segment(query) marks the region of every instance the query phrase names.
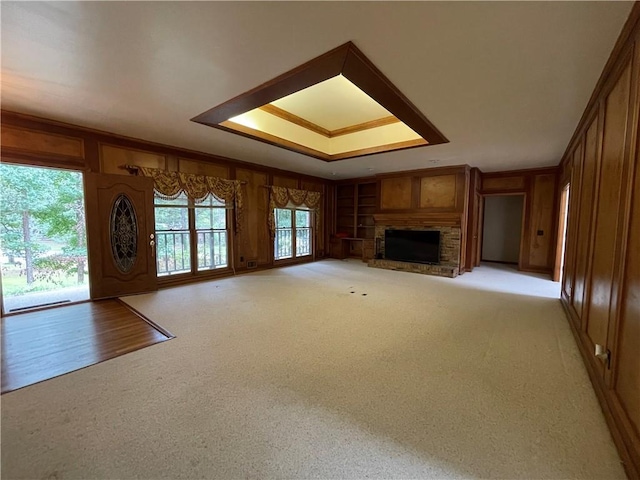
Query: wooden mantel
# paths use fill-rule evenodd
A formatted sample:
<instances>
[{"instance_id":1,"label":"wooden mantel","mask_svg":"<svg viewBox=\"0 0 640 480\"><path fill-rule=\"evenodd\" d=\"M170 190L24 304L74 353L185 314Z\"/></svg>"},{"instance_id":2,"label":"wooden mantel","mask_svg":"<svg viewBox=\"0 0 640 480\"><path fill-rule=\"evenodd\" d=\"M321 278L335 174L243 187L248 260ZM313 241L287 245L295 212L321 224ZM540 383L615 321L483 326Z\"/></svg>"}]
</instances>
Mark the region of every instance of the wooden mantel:
<instances>
[{"instance_id":1,"label":"wooden mantel","mask_svg":"<svg viewBox=\"0 0 640 480\"><path fill-rule=\"evenodd\" d=\"M373 217L376 225L413 226L426 226L430 227L443 226L455 226L460 227L462 224L462 213L448 212L439 213L431 212L427 213L419 212L413 212L411 213L393 213L375 214Z\"/></svg>"}]
</instances>

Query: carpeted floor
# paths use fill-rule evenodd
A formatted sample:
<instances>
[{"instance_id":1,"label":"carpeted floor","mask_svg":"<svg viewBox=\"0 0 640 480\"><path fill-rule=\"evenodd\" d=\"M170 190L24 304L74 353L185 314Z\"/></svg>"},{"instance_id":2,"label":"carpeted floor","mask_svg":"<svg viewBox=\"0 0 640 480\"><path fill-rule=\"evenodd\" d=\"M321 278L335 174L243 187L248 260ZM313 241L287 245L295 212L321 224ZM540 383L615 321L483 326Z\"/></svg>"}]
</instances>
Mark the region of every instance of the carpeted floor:
<instances>
[{"instance_id":1,"label":"carpeted floor","mask_svg":"<svg viewBox=\"0 0 640 480\"><path fill-rule=\"evenodd\" d=\"M520 274L504 267L483 266L455 280L368 268L360 262L331 260L170 289L125 299L128 303L176 335L176 339L2 396L2 478L430 478L624 478L624 473L559 302L559 286L539 276Z\"/></svg>"}]
</instances>

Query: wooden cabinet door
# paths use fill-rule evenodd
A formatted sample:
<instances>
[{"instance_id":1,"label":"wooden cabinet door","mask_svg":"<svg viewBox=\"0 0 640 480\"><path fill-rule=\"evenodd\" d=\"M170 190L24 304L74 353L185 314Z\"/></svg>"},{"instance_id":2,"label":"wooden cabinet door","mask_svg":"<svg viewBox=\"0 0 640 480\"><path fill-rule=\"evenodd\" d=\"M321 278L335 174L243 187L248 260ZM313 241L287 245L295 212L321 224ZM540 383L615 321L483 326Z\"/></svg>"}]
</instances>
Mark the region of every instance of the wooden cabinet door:
<instances>
[{"instance_id":1,"label":"wooden cabinet door","mask_svg":"<svg viewBox=\"0 0 640 480\"><path fill-rule=\"evenodd\" d=\"M85 174L85 190L89 257L90 291L92 299L106 298L157 290L153 188L153 180L145 177L129 177L120 175L90 174Z\"/></svg>"}]
</instances>

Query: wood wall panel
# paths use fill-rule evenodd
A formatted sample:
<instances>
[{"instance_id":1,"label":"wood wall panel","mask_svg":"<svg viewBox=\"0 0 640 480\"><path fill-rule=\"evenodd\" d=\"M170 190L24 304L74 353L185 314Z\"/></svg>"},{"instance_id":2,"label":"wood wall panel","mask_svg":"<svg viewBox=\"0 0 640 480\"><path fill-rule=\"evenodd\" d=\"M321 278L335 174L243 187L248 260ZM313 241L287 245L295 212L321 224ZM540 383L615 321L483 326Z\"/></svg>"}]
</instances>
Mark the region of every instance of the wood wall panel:
<instances>
[{"instance_id":1,"label":"wood wall panel","mask_svg":"<svg viewBox=\"0 0 640 480\"><path fill-rule=\"evenodd\" d=\"M274 175L272 184L275 186L282 187L297 189L299 188L299 182L297 178L286 177L277 175L278 176Z\"/></svg>"},{"instance_id":2,"label":"wood wall panel","mask_svg":"<svg viewBox=\"0 0 640 480\"><path fill-rule=\"evenodd\" d=\"M481 182L481 175L478 168L473 168L470 170L469 181L468 211L467 230L467 238L466 261L465 270L470 271L480 264L481 256L479 248L481 240L483 199L480 194Z\"/></svg>"},{"instance_id":3,"label":"wood wall panel","mask_svg":"<svg viewBox=\"0 0 640 480\"><path fill-rule=\"evenodd\" d=\"M100 148L100 158L101 172L107 174L114 174L129 175L129 172L121 167L124 165L133 165L152 168L166 169L167 161L167 156L144 151L118 147L101 143Z\"/></svg>"},{"instance_id":4,"label":"wood wall panel","mask_svg":"<svg viewBox=\"0 0 640 480\"><path fill-rule=\"evenodd\" d=\"M300 184L300 189L311 191L319 192L323 192L324 190L324 184L317 182L312 182L304 180L302 180Z\"/></svg>"},{"instance_id":5,"label":"wood wall panel","mask_svg":"<svg viewBox=\"0 0 640 480\"><path fill-rule=\"evenodd\" d=\"M633 199L629 224L628 242L626 248L627 254L623 276L621 299L621 309L617 336L618 342L614 359L615 375L615 391L617 399L629 421L627 434L631 443L635 443L640 457L640 362L639 358L640 346L640 187L640 163L636 157L635 189L633 191Z\"/></svg>"},{"instance_id":6,"label":"wood wall panel","mask_svg":"<svg viewBox=\"0 0 640 480\"><path fill-rule=\"evenodd\" d=\"M551 251L555 234L554 215L556 183L556 175L552 174L544 174L542 175L536 175L533 180L533 187L531 207L531 223L529 243L529 250L528 265L533 267L550 268ZM540 230L543 234L538 234Z\"/></svg>"},{"instance_id":7,"label":"wood wall panel","mask_svg":"<svg viewBox=\"0 0 640 480\"><path fill-rule=\"evenodd\" d=\"M482 191L485 192L510 191L523 191L525 188L525 175L516 175L514 176L508 176L484 177L482 183Z\"/></svg>"},{"instance_id":8,"label":"wood wall panel","mask_svg":"<svg viewBox=\"0 0 640 480\"><path fill-rule=\"evenodd\" d=\"M586 131L580 195L577 211L570 215L570 219L576 219L577 225L577 231L575 249L575 266L574 285L572 293L572 303L578 317L582 320L583 314L583 307L585 300L588 268L590 264L590 243L593 212L596 183L599 172L598 137L598 117L596 116ZM568 248L566 252L570 253L572 249Z\"/></svg>"},{"instance_id":9,"label":"wood wall panel","mask_svg":"<svg viewBox=\"0 0 640 480\"><path fill-rule=\"evenodd\" d=\"M583 158L583 146L581 141L576 147L573 154L570 178L570 188L569 195L568 216L574 218L578 218L579 214L579 204L581 185L582 166ZM565 248L568 253L564 262L564 277L562 280L562 288L567 295L571 295L574 286L575 270L575 244L577 240L576 234L577 226L573 223L568 225L565 223L566 234L564 240L566 243ZM564 215L564 211L560 210L557 215ZM562 255L561 250L556 253ZM558 241L562 242L561 237ZM557 233L561 235L562 231ZM562 244L560 242L560 249Z\"/></svg>"},{"instance_id":10,"label":"wood wall panel","mask_svg":"<svg viewBox=\"0 0 640 480\"><path fill-rule=\"evenodd\" d=\"M616 251L618 224L624 164L624 156L627 119L630 95L630 79L631 67L627 65L605 102L603 145L602 146L602 162L606 167L601 169L600 178L599 200L596 212L594 251L591 275L587 332L592 344L606 345L609 320L609 309L611 301L611 292L615 268L614 262Z\"/></svg>"},{"instance_id":11,"label":"wood wall panel","mask_svg":"<svg viewBox=\"0 0 640 480\"><path fill-rule=\"evenodd\" d=\"M407 210L412 208L412 177L398 177L382 179L380 185L380 210Z\"/></svg>"},{"instance_id":12,"label":"wood wall panel","mask_svg":"<svg viewBox=\"0 0 640 480\"><path fill-rule=\"evenodd\" d=\"M267 265L271 259L271 244L268 226L268 189L263 187L268 184L268 174L260 172L237 168L236 173L236 179L246 182L243 188L245 207L245 213L241 229L237 236L237 250L236 254L241 268L246 266L247 261L256 260L259 265ZM243 257L243 261L239 261L240 257Z\"/></svg>"},{"instance_id":13,"label":"wood wall panel","mask_svg":"<svg viewBox=\"0 0 640 480\"><path fill-rule=\"evenodd\" d=\"M178 171L190 174L203 175L217 177L226 179L230 179L229 171L229 167L225 165L220 165L213 163L191 160L182 158L178 158Z\"/></svg>"},{"instance_id":14,"label":"wood wall panel","mask_svg":"<svg viewBox=\"0 0 640 480\"><path fill-rule=\"evenodd\" d=\"M456 205L456 175L451 174L447 175L442 175L422 177L420 180L420 201L419 205L421 209L437 208L450 209L455 209Z\"/></svg>"},{"instance_id":15,"label":"wood wall panel","mask_svg":"<svg viewBox=\"0 0 640 480\"><path fill-rule=\"evenodd\" d=\"M84 144L83 139L66 136L52 134L14 127L3 126L1 133L1 140L3 148L7 148L25 152L75 158L76 159L84 159Z\"/></svg>"}]
</instances>

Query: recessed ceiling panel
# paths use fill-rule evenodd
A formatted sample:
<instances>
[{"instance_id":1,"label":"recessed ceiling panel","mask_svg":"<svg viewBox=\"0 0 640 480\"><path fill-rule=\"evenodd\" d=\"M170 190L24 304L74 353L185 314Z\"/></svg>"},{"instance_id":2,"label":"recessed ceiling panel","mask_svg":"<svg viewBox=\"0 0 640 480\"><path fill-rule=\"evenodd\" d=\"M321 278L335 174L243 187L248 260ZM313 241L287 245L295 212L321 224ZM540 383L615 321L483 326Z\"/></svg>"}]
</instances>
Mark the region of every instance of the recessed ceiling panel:
<instances>
[{"instance_id":1,"label":"recessed ceiling panel","mask_svg":"<svg viewBox=\"0 0 640 480\"><path fill-rule=\"evenodd\" d=\"M327 161L339 160L390 151L449 142L426 118L353 44L349 42L248 92L203 113L191 120L252 138Z\"/></svg>"},{"instance_id":2,"label":"recessed ceiling panel","mask_svg":"<svg viewBox=\"0 0 640 480\"><path fill-rule=\"evenodd\" d=\"M271 104L328 130L336 130L390 116L390 112L380 105L368 95L342 75L338 75L329 79L270 103Z\"/></svg>"}]
</instances>

